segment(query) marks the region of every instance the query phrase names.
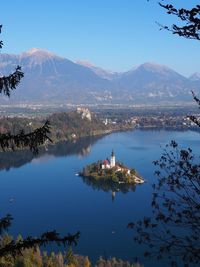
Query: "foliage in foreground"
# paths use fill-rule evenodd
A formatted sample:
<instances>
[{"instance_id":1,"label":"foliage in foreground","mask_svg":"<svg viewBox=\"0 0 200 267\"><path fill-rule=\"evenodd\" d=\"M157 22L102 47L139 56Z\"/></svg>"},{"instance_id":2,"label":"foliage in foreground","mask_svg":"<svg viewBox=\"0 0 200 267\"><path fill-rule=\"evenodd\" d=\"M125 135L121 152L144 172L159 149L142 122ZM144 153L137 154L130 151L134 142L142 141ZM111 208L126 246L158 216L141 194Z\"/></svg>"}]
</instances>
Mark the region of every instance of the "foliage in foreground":
<instances>
[{"instance_id":1,"label":"foliage in foreground","mask_svg":"<svg viewBox=\"0 0 200 267\"><path fill-rule=\"evenodd\" d=\"M152 218L148 218L146 217L135 223L130 223L129 227L135 229L135 240L139 243L146 244L148 248L144 256L156 257L158 259L168 258L172 266L178 266L178 258L182 260L186 266L192 266L189 264L198 264L200 261L200 200L200 168L199 157L195 157L190 148L186 149L179 149L178 145L175 141L171 141L171 144L167 146L160 160L153 162L159 168L156 172L157 178L157 183L153 185L153 192L152 203L151 203L153 214Z\"/></svg>"},{"instance_id":2,"label":"foliage in foreground","mask_svg":"<svg viewBox=\"0 0 200 267\"><path fill-rule=\"evenodd\" d=\"M156 184L153 185L152 208L153 215L152 218L143 218L142 220L129 224L128 227L135 229L135 239L138 243L147 245L147 250L145 256L161 259L167 257L173 267L180 266L188 267L194 264L199 265L200 261L200 228L199 224L200 218L200 165L199 156L195 157L190 148L186 149L179 149L178 144L173 140L170 145L166 147L160 160L153 162L158 168L156 175L158 179ZM167 14L174 15L178 18L181 23L180 25L174 24L170 27L161 25L161 29L165 29L179 36L189 39L200 40L200 5L193 6L193 8L189 9L182 8L178 9L173 4L165 4L159 3L161 7L167 11ZM191 115L190 119L200 128L200 118ZM200 109L200 99L192 92L195 101Z\"/></svg>"},{"instance_id":3,"label":"foliage in foreground","mask_svg":"<svg viewBox=\"0 0 200 267\"><path fill-rule=\"evenodd\" d=\"M16 255L16 257L12 257L10 254L0 258L0 267L58 267L91 267L92 263L87 256L74 255L71 246L67 252L59 252L57 253L53 252L49 253L45 252L42 252L38 246L34 248L25 249L21 254ZM99 260L92 266L99 267L142 267L138 264L132 264L126 261L114 258L106 259L100 257ZM6 235L0 244L4 243L4 245L12 240L11 236ZM21 242L23 240L21 236L17 237L17 242Z\"/></svg>"},{"instance_id":4,"label":"foliage in foreground","mask_svg":"<svg viewBox=\"0 0 200 267\"><path fill-rule=\"evenodd\" d=\"M57 244L58 246L62 245L65 246L69 245L70 247L72 244L76 245L80 235L80 231L72 235L70 234L67 235L62 237L55 231L49 231L44 233L39 237L33 237L29 236L24 239L21 239L15 240L12 238L5 239L6 235L7 236L5 231L11 226L11 223L12 219L11 215L8 215L0 219L0 259L8 255L14 257L15 257L20 254L25 250L30 248L34 248L34 249L38 246L45 246L51 242Z\"/></svg>"},{"instance_id":5,"label":"foliage in foreground","mask_svg":"<svg viewBox=\"0 0 200 267\"><path fill-rule=\"evenodd\" d=\"M172 32L173 34L189 39L200 40L200 5L193 6L191 9L181 8L177 8L172 4L167 4L159 3L161 7L163 7L167 12L167 14L173 15L177 17L181 22L180 25L174 24L170 27L168 26L164 26L160 25L162 29L163 28L167 30Z\"/></svg>"},{"instance_id":6,"label":"foliage in foreground","mask_svg":"<svg viewBox=\"0 0 200 267\"><path fill-rule=\"evenodd\" d=\"M16 134L11 134L10 132L2 133L0 130L0 146L3 151L4 151L8 149L14 150L17 146L17 148L28 147L32 152L37 153L38 149L38 147L42 144L47 140L51 141L48 135L50 132L50 125L48 121L43 124L45 125L33 130L33 132L25 133L23 129L22 129ZM21 66L17 66L15 71L9 75L7 76L0 76L0 94L2 94L8 97L10 97L11 93L19 84L24 76L24 74L21 70ZM1 49L3 45L3 41L0 41L0 49ZM0 32L1 34L2 25L0 25Z\"/></svg>"}]
</instances>

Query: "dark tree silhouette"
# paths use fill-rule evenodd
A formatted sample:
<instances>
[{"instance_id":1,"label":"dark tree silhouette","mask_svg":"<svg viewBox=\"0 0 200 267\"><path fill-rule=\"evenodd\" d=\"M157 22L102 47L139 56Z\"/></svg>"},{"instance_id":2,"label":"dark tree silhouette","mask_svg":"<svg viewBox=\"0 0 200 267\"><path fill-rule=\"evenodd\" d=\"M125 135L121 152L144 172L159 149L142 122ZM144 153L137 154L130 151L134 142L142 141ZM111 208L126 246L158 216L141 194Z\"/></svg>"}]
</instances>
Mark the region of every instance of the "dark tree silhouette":
<instances>
[{"instance_id":1,"label":"dark tree silhouette","mask_svg":"<svg viewBox=\"0 0 200 267\"><path fill-rule=\"evenodd\" d=\"M172 26L164 26L159 23L158 24L162 27L159 29L164 29L169 31L176 35L189 39L193 39L199 41L200 39L200 5L195 6L190 9L181 8L177 9L174 5L170 4L164 4L160 2L159 1L159 5L167 11L167 14L174 15L181 21L182 25L173 24ZM197 117L191 116L190 115L190 119L198 126L200 126L200 122ZM200 99L196 96L194 92L192 90L192 94L194 99L199 106L200 109Z\"/></svg>"},{"instance_id":2,"label":"dark tree silhouette","mask_svg":"<svg viewBox=\"0 0 200 267\"><path fill-rule=\"evenodd\" d=\"M189 116L190 120L195 123L199 128L200 126L200 119L195 116ZM200 110L200 99L196 96L194 92L192 90L192 94L194 99L199 107Z\"/></svg>"},{"instance_id":3,"label":"dark tree silhouette","mask_svg":"<svg viewBox=\"0 0 200 267\"><path fill-rule=\"evenodd\" d=\"M25 249L42 245L43 246L47 245L50 242L54 242L58 245L69 245L76 244L79 237L80 233L78 232L72 235L71 234L61 237L55 230L53 231L45 232L38 238L30 236L20 241L16 241L12 238L6 245L0 245L0 257L4 256L9 255L15 256L16 254L21 253ZM0 145L3 151L8 150L14 150L17 148L23 148L28 147L34 153L38 153L38 147L44 143L47 140L52 141L48 136L50 132L50 125L48 120L42 127L38 128L32 132L26 133L22 130L16 135L9 133L4 134L0 133ZM0 93L10 97L11 91L15 89L20 82L24 75L19 66L17 66L16 70L11 75L7 76L0 77ZM4 217L0 219L0 238L1 240L5 232L11 225L13 218L9 214ZM0 48L2 48L4 42L0 41ZM0 32L1 34L2 25L0 25Z\"/></svg>"},{"instance_id":4,"label":"dark tree silhouette","mask_svg":"<svg viewBox=\"0 0 200 267\"><path fill-rule=\"evenodd\" d=\"M50 124L47 120L46 123L41 127L36 129L32 132L28 133L24 133L23 128L17 135L13 135L10 133L3 133L5 134L0 133L0 145L3 151L8 150L15 150L16 148L20 148L29 147L32 152L37 153L38 151L38 147L42 144L47 140L51 141L48 135L50 132ZM15 71L11 74L7 76L4 76L0 77L0 94L4 94L5 96L10 97L12 90L16 89L17 86L20 82L24 75L19 66L17 66ZM1 49L3 45L3 41L0 41L0 49ZM0 32L1 34L2 25L0 25Z\"/></svg>"},{"instance_id":5,"label":"dark tree silhouette","mask_svg":"<svg viewBox=\"0 0 200 267\"><path fill-rule=\"evenodd\" d=\"M161 25L163 24L158 23L160 27L160 29L164 29L169 31L173 34L189 39L193 39L199 41L200 39L200 5L195 6L190 9L181 8L177 8L172 4L164 4L160 2L159 1L159 5L166 10L167 14L173 15L177 17L181 22L181 25L174 24L171 26ZM194 92L192 92L193 97L195 101L199 104L200 104L200 99L196 96ZM200 122L199 121L194 118L196 117L191 116L191 120L196 124L199 126Z\"/></svg>"},{"instance_id":6,"label":"dark tree silhouette","mask_svg":"<svg viewBox=\"0 0 200 267\"><path fill-rule=\"evenodd\" d=\"M166 10L167 14L173 15L177 17L181 22L182 25L173 24L172 26L164 26L159 23L157 24L159 24L161 28L159 29L164 29L169 31L176 35L189 39L193 39L199 41L200 39L200 5L195 6L190 9L181 8L177 9L174 5L170 4L164 4L160 2L159 1L159 5ZM195 101L196 101L200 109L200 99L196 96L194 92L192 92L193 97ZM199 126L200 126L200 122L199 121L196 117L192 116L190 117L193 122Z\"/></svg>"},{"instance_id":7,"label":"dark tree silhouette","mask_svg":"<svg viewBox=\"0 0 200 267\"><path fill-rule=\"evenodd\" d=\"M16 87L19 83L21 79L24 75L19 66L17 66L15 72L7 76L0 77L0 93L2 93L7 96L10 97L10 94L12 90L16 89ZM1 49L3 45L3 41L0 41L0 49ZM2 25L0 25L0 32L1 34L2 26Z\"/></svg>"},{"instance_id":8,"label":"dark tree silhouette","mask_svg":"<svg viewBox=\"0 0 200 267\"><path fill-rule=\"evenodd\" d=\"M146 217L136 222L128 224L128 228L134 229L134 240L140 244L144 244L148 247L143 256L150 257L155 257L159 260L167 257L173 267L180 266L184 263L184 267L188 267L192 264L200 264L200 258L200 177L200 157L194 155L191 148L185 149L179 149L178 145L174 140L166 147L160 159L153 163L158 168L155 173L157 179L157 183L152 185L153 189L152 200L151 204L152 208L152 217ZM194 116L189 117L196 125L200 127L200 122L198 118ZM200 109L200 99L193 94L194 98ZM181 258L182 263L178 262Z\"/></svg>"},{"instance_id":9,"label":"dark tree silhouette","mask_svg":"<svg viewBox=\"0 0 200 267\"><path fill-rule=\"evenodd\" d=\"M153 185L153 194L151 206L153 211L152 218L148 218L146 217L135 223L131 223L127 226L136 230L134 238L138 243L146 244L148 248L144 256L155 257L161 259L166 256L170 261L172 266L178 266L177 257L180 257L186 266L193 263L200 263L200 227L199 223L200 219L200 169L199 158L195 159L191 149L179 149L178 145L175 141L171 141L170 145L166 146L160 160L153 162L159 168L155 173L158 179L156 184Z\"/></svg>"},{"instance_id":10,"label":"dark tree silhouette","mask_svg":"<svg viewBox=\"0 0 200 267\"><path fill-rule=\"evenodd\" d=\"M10 97L11 90L17 89L16 88L16 87L19 83L21 79L24 75L22 71L20 66L17 66L15 72L6 77L6 76L1 77L0 82L0 93L2 93L7 96Z\"/></svg>"},{"instance_id":11,"label":"dark tree silhouette","mask_svg":"<svg viewBox=\"0 0 200 267\"><path fill-rule=\"evenodd\" d=\"M200 40L200 5L196 5L196 6L190 9L186 9L182 8L179 9L175 7L171 4L165 4L159 3L160 6L164 8L167 12L169 14L170 14L174 15L180 19L183 25L178 25L174 24L171 26L164 26L160 24L161 28L161 29L165 29L172 32L172 33L188 39Z\"/></svg>"},{"instance_id":12,"label":"dark tree silhouette","mask_svg":"<svg viewBox=\"0 0 200 267\"><path fill-rule=\"evenodd\" d=\"M38 152L38 147L43 144L47 140L51 141L52 140L48 137L48 133L50 133L50 125L49 121L46 121L44 125L42 127L38 128L32 132L24 134L23 128L17 135L14 135L10 133L3 133L5 134L0 133L0 145L3 151L9 150L13 150L13 151L17 148L22 148L29 147L29 148L33 153L37 154Z\"/></svg>"},{"instance_id":13,"label":"dark tree silhouette","mask_svg":"<svg viewBox=\"0 0 200 267\"><path fill-rule=\"evenodd\" d=\"M44 233L39 237L33 237L29 236L22 240L17 240L11 239L8 243L3 245L2 247L0 244L0 257L2 257L8 255L16 256L16 255L21 253L25 249L31 248L35 248L38 246L46 246L48 243L53 242L60 246L61 245L76 245L78 240L80 236L80 232L79 231L72 235L73 234L67 234L66 236L60 237L60 235L54 230L52 231L48 231ZM11 225L12 220L13 220L12 216L8 214L3 218L0 219L0 238L1 240L4 234L8 229Z\"/></svg>"},{"instance_id":14,"label":"dark tree silhouette","mask_svg":"<svg viewBox=\"0 0 200 267\"><path fill-rule=\"evenodd\" d=\"M128 228L134 229L134 238L137 243L147 245L147 249L144 255L148 257L155 257L158 259L168 258L172 266L183 266L187 267L193 264L199 264L200 262L200 172L199 156L195 158L195 156L190 148L186 149L179 149L178 145L175 141L171 141L170 145L166 146L160 160L153 162L158 169L155 173L157 177L157 183L153 185L152 203L151 204L153 213L151 218L146 217L136 222L128 224ZM161 29L165 29L170 31L174 34L190 39L200 40L200 4L189 10L183 8L177 9L171 4L166 5L159 3L168 13L177 16L181 21L183 25L179 26L174 24L170 27L161 25ZM191 121L200 127L200 119L194 116L190 116ZM192 92L193 97L200 109L200 99Z\"/></svg>"}]
</instances>

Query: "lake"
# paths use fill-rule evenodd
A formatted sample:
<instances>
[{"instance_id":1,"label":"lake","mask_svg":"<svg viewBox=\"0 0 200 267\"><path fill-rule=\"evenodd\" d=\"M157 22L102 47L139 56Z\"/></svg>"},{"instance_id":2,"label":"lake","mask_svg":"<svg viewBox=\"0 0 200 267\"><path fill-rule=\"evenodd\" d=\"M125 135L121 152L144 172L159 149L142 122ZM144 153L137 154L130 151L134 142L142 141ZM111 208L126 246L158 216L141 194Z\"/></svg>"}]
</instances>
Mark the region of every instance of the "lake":
<instances>
[{"instance_id":1,"label":"lake","mask_svg":"<svg viewBox=\"0 0 200 267\"><path fill-rule=\"evenodd\" d=\"M81 236L77 247L72 249L77 253L88 256L94 261L101 255L105 257L113 256L131 261L137 256L141 256L144 248L134 243L132 232L126 225L130 222L151 214L151 184L155 181L153 160L159 159L163 147L173 139L177 141L182 148L191 147L197 154L200 143L200 133L189 131L184 132L176 131L146 131L136 130L124 132L118 132L103 137L85 138L73 144L61 143L42 151L36 158L29 152L19 151L15 153L2 153L0 159L0 186L1 190L0 199L1 216L10 213L14 218L10 233L16 236L18 232L24 235L37 235L44 231L56 229L59 233L64 234L81 231ZM131 168L135 168L147 182L129 190L124 189L123 192L115 189L115 193L109 188L92 185L75 175L87 164L110 157L113 148L116 156L116 161L120 161ZM156 262L146 260L141 260L145 267L154 267ZM155 265L157 266L168 266L163 262Z\"/></svg>"}]
</instances>

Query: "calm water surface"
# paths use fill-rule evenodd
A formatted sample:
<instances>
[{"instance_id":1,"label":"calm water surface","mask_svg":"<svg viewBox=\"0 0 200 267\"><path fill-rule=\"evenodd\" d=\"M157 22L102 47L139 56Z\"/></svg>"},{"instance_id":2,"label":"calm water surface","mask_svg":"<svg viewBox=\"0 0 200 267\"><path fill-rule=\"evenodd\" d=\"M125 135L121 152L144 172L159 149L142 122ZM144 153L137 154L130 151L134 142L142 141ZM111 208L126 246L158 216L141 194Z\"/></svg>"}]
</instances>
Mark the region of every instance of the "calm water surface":
<instances>
[{"instance_id":1,"label":"calm water surface","mask_svg":"<svg viewBox=\"0 0 200 267\"><path fill-rule=\"evenodd\" d=\"M10 233L15 235L19 232L23 235L37 235L44 231L55 229L62 234L70 233L80 230L81 236L78 245L74 250L83 255L88 255L94 260L101 255L107 257L113 256L132 261L134 257L142 255L142 247L134 243L131 230L126 227L129 222L151 214L151 183L155 182L153 160L159 159L162 152L162 146L174 139L183 147L192 147L194 152L198 152L198 148L200 144L200 135L194 132L160 131L143 131L137 130L128 132L116 133L97 139L87 139L72 145L61 144L44 152L35 159L29 152L19 152L15 154L3 154L0 160L0 186L1 190L0 199L0 216L11 213L14 218ZM101 189L87 184L79 177L74 175L86 165L109 156L113 148L116 155L116 160L136 169L145 179L147 183L137 186L135 190L127 192L116 192L114 200L112 196L112 190ZM144 267L155 266L152 262L143 260ZM165 263L157 263L156 266L167 266ZM10 198L15 199L11 204Z\"/></svg>"}]
</instances>

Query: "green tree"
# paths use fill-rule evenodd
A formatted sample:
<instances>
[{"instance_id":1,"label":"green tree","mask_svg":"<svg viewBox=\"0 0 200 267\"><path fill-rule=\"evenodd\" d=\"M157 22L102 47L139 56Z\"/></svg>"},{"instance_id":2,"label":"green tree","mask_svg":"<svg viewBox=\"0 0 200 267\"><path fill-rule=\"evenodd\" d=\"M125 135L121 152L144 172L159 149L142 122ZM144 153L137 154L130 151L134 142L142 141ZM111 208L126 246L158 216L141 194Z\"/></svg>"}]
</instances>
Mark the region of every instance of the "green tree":
<instances>
[{"instance_id":1,"label":"green tree","mask_svg":"<svg viewBox=\"0 0 200 267\"><path fill-rule=\"evenodd\" d=\"M59 252L57 256L57 260L58 264L59 267L64 267L64 260L63 256L61 252Z\"/></svg>"},{"instance_id":2,"label":"green tree","mask_svg":"<svg viewBox=\"0 0 200 267\"><path fill-rule=\"evenodd\" d=\"M84 262L84 267L90 267L91 265L91 264L88 257L85 257Z\"/></svg>"},{"instance_id":3,"label":"green tree","mask_svg":"<svg viewBox=\"0 0 200 267\"><path fill-rule=\"evenodd\" d=\"M4 255L6 256L0 257L0 267L5 267L5 266L9 267L13 267L14 263L14 258L9 254ZM12 241L12 237L6 234L5 235L1 237L0 242L0 247L4 247Z\"/></svg>"},{"instance_id":4,"label":"green tree","mask_svg":"<svg viewBox=\"0 0 200 267\"><path fill-rule=\"evenodd\" d=\"M66 257L67 265L72 267L73 265L74 267L78 266L78 262L75 256L74 255L73 251L71 247L72 246L70 246L67 252Z\"/></svg>"}]
</instances>

